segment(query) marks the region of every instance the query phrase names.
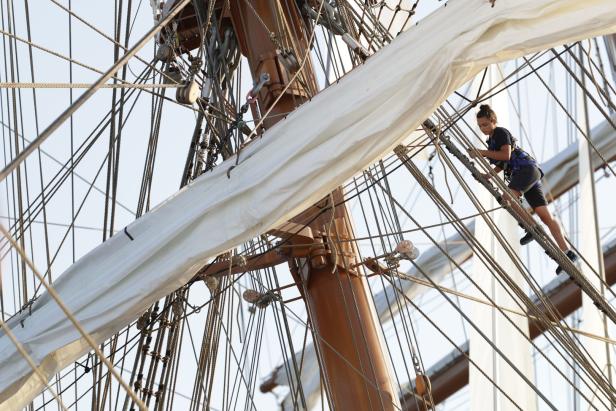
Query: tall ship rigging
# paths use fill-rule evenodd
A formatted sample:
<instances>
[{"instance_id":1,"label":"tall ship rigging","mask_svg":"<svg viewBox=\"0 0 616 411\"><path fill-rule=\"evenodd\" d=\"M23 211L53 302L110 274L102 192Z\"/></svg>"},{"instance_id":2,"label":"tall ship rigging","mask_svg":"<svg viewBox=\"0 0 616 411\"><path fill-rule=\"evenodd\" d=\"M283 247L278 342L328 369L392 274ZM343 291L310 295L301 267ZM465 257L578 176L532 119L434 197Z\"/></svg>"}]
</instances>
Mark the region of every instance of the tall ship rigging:
<instances>
[{"instance_id":1,"label":"tall ship rigging","mask_svg":"<svg viewBox=\"0 0 616 411\"><path fill-rule=\"evenodd\" d=\"M368 410L497 409L613 409L616 405L613 377L616 262L616 218L613 213L616 146L616 10L610 0L492 0L400 2L224 0L115 1L113 5L1 0L4 66L0 76L0 102L4 156L1 178L0 367L0 409L214 409L364 409ZM500 125L509 128L540 164L548 200L580 262L570 262L524 202L512 201L501 175L489 176L488 162L472 158L468 151L485 144L476 123L476 109L485 102L498 109ZM526 230L535 241L522 248L517 240Z\"/></svg>"}]
</instances>

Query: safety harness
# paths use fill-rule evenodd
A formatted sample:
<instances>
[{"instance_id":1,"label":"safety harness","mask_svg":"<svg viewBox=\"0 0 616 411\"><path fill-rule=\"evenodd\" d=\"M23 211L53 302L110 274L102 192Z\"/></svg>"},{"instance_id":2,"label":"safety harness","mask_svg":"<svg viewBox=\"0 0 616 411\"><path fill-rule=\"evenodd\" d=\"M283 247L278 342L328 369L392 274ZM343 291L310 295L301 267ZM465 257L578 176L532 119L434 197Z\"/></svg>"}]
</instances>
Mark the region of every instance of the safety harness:
<instances>
[{"instance_id":1,"label":"safety harness","mask_svg":"<svg viewBox=\"0 0 616 411\"><path fill-rule=\"evenodd\" d=\"M526 152L518 147L514 146L514 150L512 151L511 156L509 163L509 167L510 167L512 171L516 171L525 166L539 166L536 160Z\"/></svg>"},{"instance_id":2,"label":"safety harness","mask_svg":"<svg viewBox=\"0 0 616 411\"><path fill-rule=\"evenodd\" d=\"M510 178L512 172L519 171L522 167L533 166L538 167L538 163L532 156L522 149L517 146L517 140L511 135L512 149L513 147L509 161L496 162L504 169L506 178ZM495 142L494 138L488 138L488 149L492 151L496 151Z\"/></svg>"}]
</instances>

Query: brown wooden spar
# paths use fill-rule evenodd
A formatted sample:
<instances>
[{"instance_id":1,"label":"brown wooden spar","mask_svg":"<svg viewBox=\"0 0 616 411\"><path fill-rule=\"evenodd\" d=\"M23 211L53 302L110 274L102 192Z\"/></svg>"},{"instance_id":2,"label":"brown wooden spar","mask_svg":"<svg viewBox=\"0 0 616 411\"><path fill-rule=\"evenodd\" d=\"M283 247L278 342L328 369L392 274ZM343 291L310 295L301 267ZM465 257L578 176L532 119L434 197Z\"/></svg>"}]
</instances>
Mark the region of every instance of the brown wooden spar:
<instances>
[{"instance_id":1,"label":"brown wooden spar","mask_svg":"<svg viewBox=\"0 0 616 411\"><path fill-rule=\"evenodd\" d=\"M313 206L292 221L302 225L307 223L316 242L323 242L323 247L313 248L311 257L292 259L292 269L306 303L325 382L334 410L393 410L398 401L391 383L376 325L377 317L370 303L365 279L349 268L359 259L352 242L337 242L354 238L341 188L337 190L322 203L330 210L323 213L323 208ZM261 115L271 109L270 114L263 123L266 128L270 127L317 92L316 78L309 57L300 68L308 49L309 35L301 18L296 1L286 0L275 2L267 0L230 0L230 12L234 29L243 53L248 59L253 78L257 81L266 72L271 80L258 93L259 111ZM333 218L330 198L338 204L333 210ZM298 79L290 83L296 72Z\"/></svg>"},{"instance_id":2,"label":"brown wooden spar","mask_svg":"<svg viewBox=\"0 0 616 411\"><path fill-rule=\"evenodd\" d=\"M354 236L348 213L343 201L343 191L339 188L317 206L313 206L292 221L302 224L309 223L317 241L323 241L325 254L316 253L309 259L299 259L299 265L293 268L300 281L314 331L314 338L334 409L371 410L391 410L397 407L397 401L389 376L378 331L376 327L378 319L369 299L368 289L365 277L359 275L361 267L354 244L351 240Z\"/></svg>"}]
</instances>

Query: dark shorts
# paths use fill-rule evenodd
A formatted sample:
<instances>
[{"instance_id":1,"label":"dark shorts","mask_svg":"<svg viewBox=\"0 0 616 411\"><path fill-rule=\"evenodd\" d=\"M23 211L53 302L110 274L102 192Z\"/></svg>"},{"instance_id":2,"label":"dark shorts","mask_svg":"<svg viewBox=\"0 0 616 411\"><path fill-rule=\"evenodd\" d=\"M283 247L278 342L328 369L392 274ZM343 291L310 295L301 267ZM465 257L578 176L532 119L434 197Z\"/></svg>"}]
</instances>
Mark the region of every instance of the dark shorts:
<instances>
[{"instance_id":1,"label":"dark shorts","mask_svg":"<svg viewBox=\"0 0 616 411\"><path fill-rule=\"evenodd\" d=\"M538 207L547 205L547 201L545 197L541 183L541 179L543 174L539 168L534 166L524 166L517 170L512 172L509 185L510 188L523 194L530 206L534 209Z\"/></svg>"}]
</instances>

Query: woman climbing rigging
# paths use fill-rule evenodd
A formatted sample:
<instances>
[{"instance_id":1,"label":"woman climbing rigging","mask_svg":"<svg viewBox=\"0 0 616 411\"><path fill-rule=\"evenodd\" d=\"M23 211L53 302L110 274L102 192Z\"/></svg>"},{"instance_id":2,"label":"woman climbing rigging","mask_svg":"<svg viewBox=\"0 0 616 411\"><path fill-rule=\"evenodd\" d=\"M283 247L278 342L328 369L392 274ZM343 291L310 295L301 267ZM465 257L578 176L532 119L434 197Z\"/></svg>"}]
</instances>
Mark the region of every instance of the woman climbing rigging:
<instances>
[{"instance_id":1,"label":"woman climbing rigging","mask_svg":"<svg viewBox=\"0 0 616 411\"><path fill-rule=\"evenodd\" d=\"M505 171L505 179L509 182L508 187L518 199L523 195L534 211L548 228L560 249L574 262L578 259L578 255L568 248L558 221L554 219L547 207L547 203L541 183L543 174L536 161L527 153L516 145L516 140L506 128L498 127L496 113L487 105L481 105L477 115L477 123L482 133L488 136L487 144L488 150L472 149L468 151L471 157L485 156L494 167L495 173ZM526 233L520 240L520 244L524 245L529 243L534 239L530 233ZM563 269L559 266L555 271L558 275ZM490 173L484 176L490 178Z\"/></svg>"}]
</instances>

